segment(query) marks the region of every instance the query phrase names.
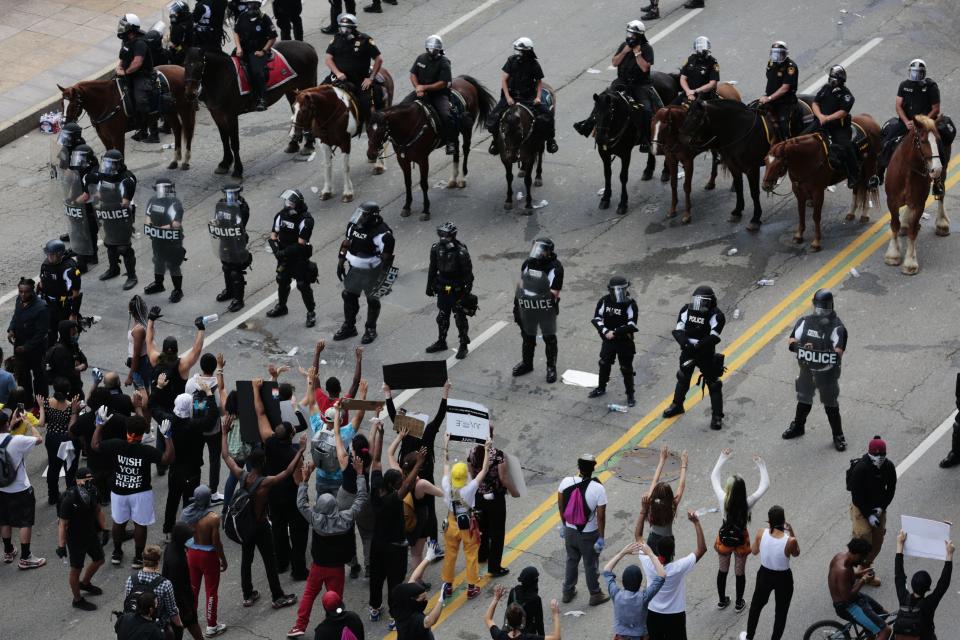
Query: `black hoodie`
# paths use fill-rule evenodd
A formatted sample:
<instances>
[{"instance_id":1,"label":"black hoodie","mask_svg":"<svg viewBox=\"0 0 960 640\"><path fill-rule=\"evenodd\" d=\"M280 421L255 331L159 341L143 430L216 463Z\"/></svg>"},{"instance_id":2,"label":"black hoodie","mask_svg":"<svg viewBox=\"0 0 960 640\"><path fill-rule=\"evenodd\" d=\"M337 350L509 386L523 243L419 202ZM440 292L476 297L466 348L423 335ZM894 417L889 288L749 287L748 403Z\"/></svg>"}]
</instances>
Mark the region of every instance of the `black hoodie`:
<instances>
[{"instance_id":1,"label":"black hoodie","mask_svg":"<svg viewBox=\"0 0 960 640\"><path fill-rule=\"evenodd\" d=\"M328 612L326 617L315 629L314 640L342 640L343 635L343 631L346 627L355 635L358 640L365 640L364 627L360 618L355 612L341 610L340 613Z\"/></svg>"}]
</instances>

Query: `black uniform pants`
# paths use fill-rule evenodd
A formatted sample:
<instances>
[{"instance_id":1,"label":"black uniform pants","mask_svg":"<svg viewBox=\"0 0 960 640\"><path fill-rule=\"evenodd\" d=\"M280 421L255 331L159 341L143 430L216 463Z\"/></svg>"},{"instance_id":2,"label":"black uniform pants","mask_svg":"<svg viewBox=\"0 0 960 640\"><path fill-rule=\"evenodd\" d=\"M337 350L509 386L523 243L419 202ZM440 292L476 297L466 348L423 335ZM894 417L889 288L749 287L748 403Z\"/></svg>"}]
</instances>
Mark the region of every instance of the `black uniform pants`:
<instances>
[{"instance_id":1,"label":"black uniform pants","mask_svg":"<svg viewBox=\"0 0 960 640\"><path fill-rule=\"evenodd\" d=\"M478 512L478 520L481 536L478 552L478 562L487 562L488 572L495 572L501 568L505 537L506 511L506 505L505 494L494 494L491 500L478 492L475 507Z\"/></svg>"},{"instance_id":2,"label":"black uniform pants","mask_svg":"<svg viewBox=\"0 0 960 640\"><path fill-rule=\"evenodd\" d=\"M425 94L423 100L432 105L440 120L441 135L446 143L456 142L458 136L451 112L451 108L449 94L445 91L434 91Z\"/></svg>"},{"instance_id":3,"label":"black uniform pants","mask_svg":"<svg viewBox=\"0 0 960 640\"><path fill-rule=\"evenodd\" d=\"M48 385L46 375L46 369L44 361L44 351L40 350L28 350L22 353L15 353L15 375L18 385L24 387L27 398L32 398L36 395L48 396Z\"/></svg>"},{"instance_id":4,"label":"black uniform pants","mask_svg":"<svg viewBox=\"0 0 960 640\"><path fill-rule=\"evenodd\" d=\"M274 14L277 26L280 31L281 39L285 40L289 40L291 35L291 26L294 40L303 41L303 27L301 15L302 11L302 4L301 0L274 0L273 4Z\"/></svg>"},{"instance_id":5,"label":"black uniform pants","mask_svg":"<svg viewBox=\"0 0 960 640\"><path fill-rule=\"evenodd\" d=\"M308 524L298 510L296 504L296 493L294 490L291 495L280 498L271 495L270 506L270 516L272 524L272 533L278 573L283 573L289 568L293 577L305 578L308 572L305 559L306 554L308 531Z\"/></svg>"},{"instance_id":6,"label":"black uniform pants","mask_svg":"<svg viewBox=\"0 0 960 640\"><path fill-rule=\"evenodd\" d=\"M378 609L382 606L383 598L383 583L387 583L388 594L392 593L393 589L404 581L407 569L408 546L378 542L374 542L371 546L369 593L369 606L373 609ZM388 605L391 609L392 618L392 603L388 597Z\"/></svg>"},{"instance_id":7,"label":"black uniform pants","mask_svg":"<svg viewBox=\"0 0 960 640\"><path fill-rule=\"evenodd\" d=\"M243 47L243 60L250 78L251 89L254 95L257 99L261 99L265 98L266 88L267 65L268 59L266 55L257 57L254 50Z\"/></svg>"},{"instance_id":8,"label":"black uniform pants","mask_svg":"<svg viewBox=\"0 0 960 640\"><path fill-rule=\"evenodd\" d=\"M771 640L781 640L785 628L787 616L792 598L794 585L791 570L775 571L762 566L757 571L756 584L749 610L747 628L747 637L752 640L755 636L761 611L766 605L772 592L775 596L775 616Z\"/></svg>"},{"instance_id":9,"label":"black uniform pants","mask_svg":"<svg viewBox=\"0 0 960 640\"><path fill-rule=\"evenodd\" d=\"M292 282L295 278L297 288L300 292L304 305L308 312L313 312L315 308L315 303L309 275L310 267L309 261L305 259L290 261L278 265L276 280L278 284L278 302L285 307L289 296Z\"/></svg>"},{"instance_id":10,"label":"black uniform pants","mask_svg":"<svg viewBox=\"0 0 960 640\"><path fill-rule=\"evenodd\" d=\"M531 335L524 332L521 327L522 349L522 361L526 364L532 366L536 345L536 335ZM558 353L558 345L556 335L544 335L545 351L546 362L548 367L555 367Z\"/></svg>"},{"instance_id":11,"label":"black uniform pants","mask_svg":"<svg viewBox=\"0 0 960 640\"><path fill-rule=\"evenodd\" d=\"M439 285L437 295L437 303L438 313L436 319L440 340L445 341L450 325L450 315L453 314L458 331L459 341L463 343L469 343L468 331L469 327L468 319L462 308L456 305L467 291L461 287L452 286L447 292L448 285Z\"/></svg>"},{"instance_id":12,"label":"black uniform pants","mask_svg":"<svg viewBox=\"0 0 960 640\"><path fill-rule=\"evenodd\" d=\"M632 108L631 113L635 125L641 133L641 140L649 141L652 118L656 107L653 101L654 90L651 84L633 84L618 80L614 80L609 87L616 91L621 91L632 98L641 107L640 111Z\"/></svg>"},{"instance_id":13,"label":"black uniform pants","mask_svg":"<svg viewBox=\"0 0 960 640\"><path fill-rule=\"evenodd\" d=\"M225 288L234 299L243 301L246 282L244 278L246 267L239 263L221 262L224 278Z\"/></svg>"},{"instance_id":14,"label":"black uniform pants","mask_svg":"<svg viewBox=\"0 0 960 640\"><path fill-rule=\"evenodd\" d=\"M341 13L356 14L356 4L355 0L329 0L330 6L330 27L337 28L338 18Z\"/></svg>"},{"instance_id":15,"label":"black uniform pants","mask_svg":"<svg viewBox=\"0 0 960 640\"><path fill-rule=\"evenodd\" d=\"M360 294L343 290L342 295L344 311L344 324L348 326L355 326L360 308ZM366 295L367 309L367 315L365 327L371 329L375 329L381 309L381 301L377 298Z\"/></svg>"},{"instance_id":16,"label":"black uniform pants","mask_svg":"<svg viewBox=\"0 0 960 640\"><path fill-rule=\"evenodd\" d=\"M356 99L359 112L362 120L361 125L369 121L369 116L372 110L371 107L374 100L374 92L381 88L373 85L367 90L362 89L362 82L369 77L368 75L354 76L348 75L345 82L349 84L351 94ZM336 79L332 73L327 75L321 84L333 84Z\"/></svg>"},{"instance_id":17,"label":"black uniform pants","mask_svg":"<svg viewBox=\"0 0 960 640\"><path fill-rule=\"evenodd\" d=\"M822 126L815 119L813 125L805 129L804 133L811 133L818 130L827 136L830 148L830 154L836 156L844 166L848 179L854 181L859 180L859 162L856 150L852 141L852 127L848 125L844 127L834 123L830 123L826 126Z\"/></svg>"},{"instance_id":18,"label":"black uniform pants","mask_svg":"<svg viewBox=\"0 0 960 640\"><path fill-rule=\"evenodd\" d=\"M58 326L61 321L69 319L70 312L70 308L58 298L50 298L44 297L48 310L49 323L48 338L48 345L53 345L59 341L59 333Z\"/></svg>"},{"instance_id":19,"label":"black uniform pants","mask_svg":"<svg viewBox=\"0 0 960 640\"><path fill-rule=\"evenodd\" d=\"M153 243L153 258L154 274L162 277L168 270L172 278L182 277L181 266L185 257L185 251L181 243L154 240Z\"/></svg>"},{"instance_id":20,"label":"black uniform pants","mask_svg":"<svg viewBox=\"0 0 960 640\"><path fill-rule=\"evenodd\" d=\"M632 395L634 391L634 373L632 362L636 349L632 339L615 338L611 340L604 338L602 342L599 358L599 387L604 388L609 381L612 368L615 360L619 360L620 369L624 379L624 383L628 395Z\"/></svg>"},{"instance_id":21,"label":"black uniform pants","mask_svg":"<svg viewBox=\"0 0 960 640\"><path fill-rule=\"evenodd\" d=\"M164 512L163 533L171 533L174 525L180 504L185 507L192 501L194 491L201 483L201 469L185 469L181 467L173 466L169 468L168 481L168 489Z\"/></svg>"},{"instance_id":22,"label":"black uniform pants","mask_svg":"<svg viewBox=\"0 0 960 640\"><path fill-rule=\"evenodd\" d=\"M767 110L773 117L779 130L781 140L785 140L791 137L791 126L797 106L796 100L789 101L782 98L766 104L765 106Z\"/></svg>"},{"instance_id":23,"label":"black uniform pants","mask_svg":"<svg viewBox=\"0 0 960 640\"><path fill-rule=\"evenodd\" d=\"M673 402L682 406L690 385L695 369L699 369L709 392L711 403L712 415L723 417L722 383L719 379L722 374L722 364L718 363L714 349L710 347L709 351L695 351L692 346L689 350L685 349L681 350L680 360Z\"/></svg>"},{"instance_id":24,"label":"black uniform pants","mask_svg":"<svg viewBox=\"0 0 960 640\"><path fill-rule=\"evenodd\" d=\"M883 132L884 135L879 160L879 165L885 169L887 167L895 149L897 140L906 134L908 130L906 125L898 118L892 120L892 125L884 127Z\"/></svg>"},{"instance_id":25,"label":"black uniform pants","mask_svg":"<svg viewBox=\"0 0 960 640\"><path fill-rule=\"evenodd\" d=\"M145 118L153 111L151 104L150 105L152 90L151 84L152 78L146 74L142 73L138 73L132 76L128 76L128 87L131 93L136 111L138 116L145 119L140 122L146 122Z\"/></svg>"},{"instance_id":26,"label":"black uniform pants","mask_svg":"<svg viewBox=\"0 0 960 640\"><path fill-rule=\"evenodd\" d=\"M109 264L111 268L115 268L119 269L121 256L123 259L124 264L128 276L135 276L136 270L136 259L135 252L132 246L128 244L126 245L106 245Z\"/></svg>"}]
</instances>

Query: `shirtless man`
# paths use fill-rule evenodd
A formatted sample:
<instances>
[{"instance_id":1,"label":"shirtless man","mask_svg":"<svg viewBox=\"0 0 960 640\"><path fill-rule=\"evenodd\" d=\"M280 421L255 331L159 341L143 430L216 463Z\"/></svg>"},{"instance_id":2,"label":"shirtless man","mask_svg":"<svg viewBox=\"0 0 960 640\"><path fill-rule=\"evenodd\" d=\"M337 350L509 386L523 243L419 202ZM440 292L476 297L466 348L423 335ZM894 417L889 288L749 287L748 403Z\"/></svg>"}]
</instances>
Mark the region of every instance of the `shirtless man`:
<instances>
[{"instance_id":1,"label":"shirtless man","mask_svg":"<svg viewBox=\"0 0 960 640\"><path fill-rule=\"evenodd\" d=\"M892 635L892 628L880 617L886 613L880 604L868 596L860 593L862 586L873 577L873 568L861 566L872 549L870 543L860 538L854 538L847 544L848 552L836 554L831 561L828 576L828 585L837 615L843 619L858 624L876 640L888 640Z\"/></svg>"},{"instance_id":2,"label":"shirtless man","mask_svg":"<svg viewBox=\"0 0 960 640\"><path fill-rule=\"evenodd\" d=\"M194 493L194 502L183 511L182 519L193 528L193 538L187 543L187 563L191 570L191 586L196 604L199 594L201 581L205 582L205 603L203 609L206 615L206 637L217 635L226 629L226 625L217 621L218 601L218 591L221 573L226 571L228 565L219 533L221 518L211 505L211 493L209 487L202 485Z\"/></svg>"}]
</instances>

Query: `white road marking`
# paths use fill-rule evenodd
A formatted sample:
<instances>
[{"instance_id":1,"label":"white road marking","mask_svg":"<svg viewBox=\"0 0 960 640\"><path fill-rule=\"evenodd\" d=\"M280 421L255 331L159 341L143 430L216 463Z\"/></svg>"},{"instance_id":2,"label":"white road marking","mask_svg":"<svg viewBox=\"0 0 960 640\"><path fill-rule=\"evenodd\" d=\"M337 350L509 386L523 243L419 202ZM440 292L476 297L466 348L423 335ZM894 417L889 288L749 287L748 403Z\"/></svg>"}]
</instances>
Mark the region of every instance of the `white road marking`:
<instances>
[{"instance_id":1,"label":"white road marking","mask_svg":"<svg viewBox=\"0 0 960 640\"><path fill-rule=\"evenodd\" d=\"M258 314L265 309L279 297L276 291L267 297L248 309L243 313L228 322L212 333L206 336L203 345L206 348L243 323L252 317ZM179 354L182 357L184 353Z\"/></svg>"},{"instance_id":2,"label":"white road marking","mask_svg":"<svg viewBox=\"0 0 960 640\"><path fill-rule=\"evenodd\" d=\"M704 10L703 8L699 8L690 11L685 15L662 30L656 32L648 41L652 45L657 43L682 25L691 20Z\"/></svg>"},{"instance_id":3,"label":"white road marking","mask_svg":"<svg viewBox=\"0 0 960 640\"><path fill-rule=\"evenodd\" d=\"M958 412L955 410L904 459L900 463L896 468L897 477L902 477L940 438L950 430L956 417Z\"/></svg>"},{"instance_id":4,"label":"white road marking","mask_svg":"<svg viewBox=\"0 0 960 640\"><path fill-rule=\"evenodd\" d=\"M850 65L870 51L882 42L883 37L875 37L859 48L845 59L837 64L846 68ZM808 94L813 93L819 89L822 85L826 83L828 79L828 75L824 74L805 88L801 93Z\"/></svg>"},{"instance_id":5,"label":"white road marking","mask_svg":"<svg viewBox=\"0 0 960 640\"><path fill-rule=\"evenodd\" d=\"M435 32L435 35L442 36L452 31L456 28L465 23L488 8L498 3L501 0L487 0L483 3L446 26Z\"/></svg>"}]
</instances>

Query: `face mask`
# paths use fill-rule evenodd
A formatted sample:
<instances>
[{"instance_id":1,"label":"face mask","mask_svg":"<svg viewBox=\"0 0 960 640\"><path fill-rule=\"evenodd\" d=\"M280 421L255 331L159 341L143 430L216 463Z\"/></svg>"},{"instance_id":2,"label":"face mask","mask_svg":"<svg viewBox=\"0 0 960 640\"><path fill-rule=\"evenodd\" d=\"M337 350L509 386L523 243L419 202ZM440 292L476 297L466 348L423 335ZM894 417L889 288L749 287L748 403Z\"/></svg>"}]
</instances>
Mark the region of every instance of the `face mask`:
<instances>
[{"instance_id":1,"label":"face mask","mask_svg":"<svg viewBox=\"0 0 960 640\"><path fill-rule=\"evenodd\" d=\"M79 342L79 336L70 336L70 342L75 345L77 345Z\"/></svg>"},{"instance_id":2,"label":"face mask","mask_svg":"<svg viewBox=\"0 0 960 640\"><path fill-rule=\"evenodd\" d=\"M419 600L415 602L415 609L421 613L425 611L429 601L423 600Z\"/></svg>"},{"instance_id":3,"label":"face mask","mask_svg":"<svg viewBox=\"0 0 960 640\"><path fill-rule=\"evenodd\" d=\"M342 26L340 27L339 28L339 32L342 34L346 35L351 33L351 27Z\"/></svg>"},{"instance_id":4,"label":"face mask","mask_svg":"<svg viewBox=\"0 0 960 640\"><path fill-rule=\"evenodd\" d=\"M126 436L127 442L132 444L135 443L139 443L142 439L142 435L137 435L129 433Z\"/></svg>"},{"instance_id":5,"label":"face mask","mask_svg":"<svg viewBox=\"0 0 960 640\"><path fill-rule=\"evenodd\" d=\"M629 35L626 39L626 44L630 46L635 46L639 41L638 37L634 35Z\"/></svg>"},{"instance_id":6,"label":"face mask","mask_svg":"<svg viewBox=\"0 0 960 640\"><path fill-rule=\"evenodd\" d=\"M886 459L886 455L882 455L876 456L878 455L867 454L873 464L878 468L880 468Z\"/></svg>"}]
</instances>

